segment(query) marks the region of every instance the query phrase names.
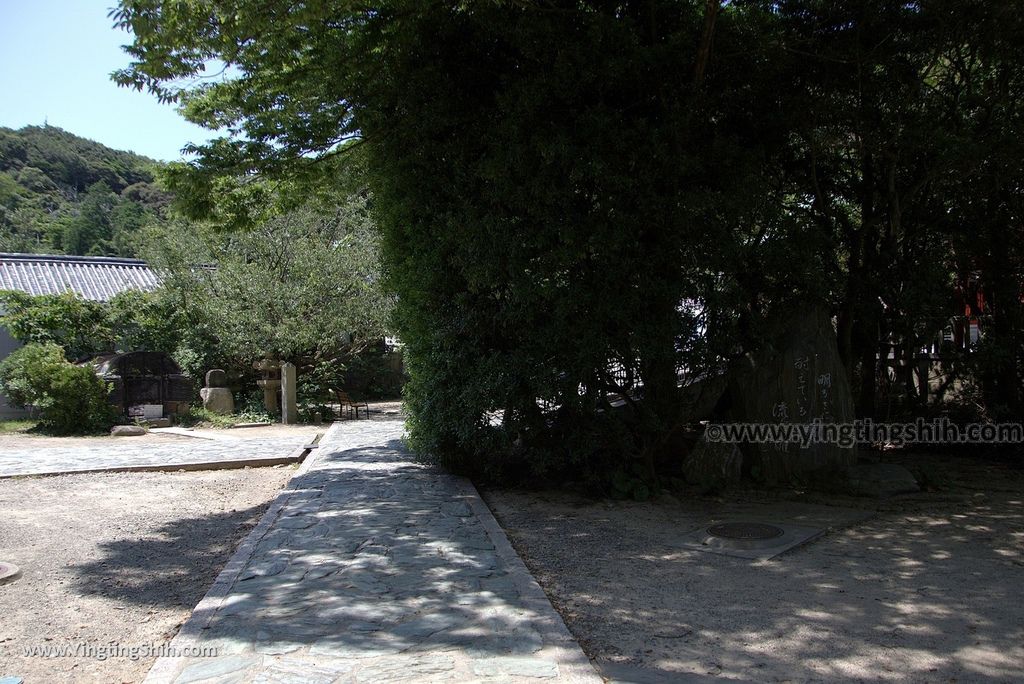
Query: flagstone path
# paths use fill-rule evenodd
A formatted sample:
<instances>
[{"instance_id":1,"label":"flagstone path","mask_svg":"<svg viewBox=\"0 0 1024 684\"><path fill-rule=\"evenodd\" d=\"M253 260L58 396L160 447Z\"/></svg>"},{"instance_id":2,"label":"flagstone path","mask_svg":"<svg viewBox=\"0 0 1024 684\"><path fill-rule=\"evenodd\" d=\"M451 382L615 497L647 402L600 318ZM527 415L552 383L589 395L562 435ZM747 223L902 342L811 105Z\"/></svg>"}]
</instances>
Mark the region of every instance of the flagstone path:
<instances>
[{"instance_id":1,"label":"flagstone path","mask_svg":"<svg viewBox=\"0 0 1024 684\"><path fill-rule=\"evenodd\" d=\"M123 445L102 444L83 446L0 449L0 478L18 476L125 470L195 468L200 466L225 467L230 464L255 466L299 461L297 449L309 441L300 437L264 439L201 439L184 437L161 443L150 442L132 443L132 437L125 437Z\"/></svg>"},{"instance_id":2,"label":"flagstone path","mask_svg":"<svg viewBox=\"0 0 1024 684\"><path fill-rule=\"evenodd\" d=\"M401 440L405 424L398 420L336 423L236 554L170 646L172 654L157 661L146 680L149 684L323 682L601 682L597 675L469 482L413 461ZM183 657L215 647L216 657Z\"/></svg>"}]
</instances>

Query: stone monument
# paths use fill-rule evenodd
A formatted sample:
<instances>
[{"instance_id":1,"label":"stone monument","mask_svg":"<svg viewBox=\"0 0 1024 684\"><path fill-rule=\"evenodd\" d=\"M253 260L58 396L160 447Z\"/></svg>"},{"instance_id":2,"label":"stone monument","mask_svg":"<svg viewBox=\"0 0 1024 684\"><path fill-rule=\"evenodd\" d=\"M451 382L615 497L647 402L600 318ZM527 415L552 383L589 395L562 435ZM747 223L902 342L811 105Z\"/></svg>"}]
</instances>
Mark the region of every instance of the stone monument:
<instances>
[{"instance_id":1,"label":"stone monument","mask_svg":"<svg viewBox=\"0 0 1024 684\"><path fill-rule=\"evenodd\" d=\"M797 425L826 424L850 424L854 418L853 400L845 369L839 357L834 327L827 312L811 304L797 309L782 321L782 331L756 354L737 362L731 375L732 411L734 421L760 424L785 423ZM818 441L803 447L795 443L765 443L744 445L745 456L743 469L756 479L775 484L789 484L814 471L839 469L856 463L857 453L855 446Z\"/></svg>"},{"instance_id":2,"label":"stone monument","mask_svg":"<svg viewBox=\"0 0 1024 684\"><path fill-rule=\"evenodd\" d=\"M222 415L231 415L234 411L234 405L232 393L226 386L227 382L225 370L220 369L212 369L206 373L206 386L199 391L204 407L211 412Z\"/></svg>"}]
</instances>

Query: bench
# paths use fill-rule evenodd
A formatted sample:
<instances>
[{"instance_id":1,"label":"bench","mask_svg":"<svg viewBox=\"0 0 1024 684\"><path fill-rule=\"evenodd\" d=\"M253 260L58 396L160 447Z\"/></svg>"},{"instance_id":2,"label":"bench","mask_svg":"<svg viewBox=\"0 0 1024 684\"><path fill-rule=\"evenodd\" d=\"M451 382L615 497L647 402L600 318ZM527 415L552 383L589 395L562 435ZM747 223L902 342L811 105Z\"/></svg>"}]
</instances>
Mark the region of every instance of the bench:
<instances>
[{"instance_id":1,"label":"bench","mask_svg":"<svg viewBox=\"0 0 1024 684\"><path fill-rule=\"evenodd\" d=\"M350 417L354 415L355 419L359 419L359 409L363 408L365 412L366 418L369 418L369 408L367 403L353 400L345 391L336 389L333 391L338 400L339 406L339 413L343 412L347 409Z\"/></svg>"}]
</instances>

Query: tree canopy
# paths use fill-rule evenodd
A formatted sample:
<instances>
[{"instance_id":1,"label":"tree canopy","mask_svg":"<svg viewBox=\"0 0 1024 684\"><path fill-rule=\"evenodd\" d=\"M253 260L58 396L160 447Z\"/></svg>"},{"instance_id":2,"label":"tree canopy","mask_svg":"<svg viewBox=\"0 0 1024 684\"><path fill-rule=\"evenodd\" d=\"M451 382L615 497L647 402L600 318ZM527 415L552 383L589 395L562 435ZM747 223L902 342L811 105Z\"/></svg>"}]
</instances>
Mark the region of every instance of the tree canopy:
<instances>
[{"instance_id":1,"label":"tree canopy","mask_svg":"<svg viewBox=\"0 0 1024 684\"><path fill-rule=\"evenodd\" d=\"M230 0L209 3L123 0L112 19L134 33L130 64L114 78L178 104L187 118L228 135L196 148L197 160L168 168L167 180L199 215L216 184L254 174L329 192L334 166L361 148L382 234L387 285L398 295L396 318L413 378L407 392L414 445L458 468L502 470L526 466L536 473L568 464L599 464L601 473L650 463L682 421L679 384L709 378L776 337L783 311L821 305L835 316L839 349L865 414L873 414L880 382L903 388L898 397L911 402L916 350L939 335L954 314L957 289L967 277L980 278L990 296L990 404L1019 412L1024 371L1020 278L1024 18L1016 3L793 0L582 2L392 0L369 7L341 0L293 4ZM615 396L626 398L627 411L611 406Z\"/></svg>"},{"instance_id":2,"label":"tree canopy","mask_svg":"<svg viewBox=\"0 0 1024 684\"><path fill-rule=\"evenodd\" d=\"M164 276L163 288L195 330L210 336L210 345L222 358L246 367L261 357L295 362L302 359L321 360L355 356L365 345L378 343L385 335L391 301L379 285L377 236L372 233L365 197L352 196L332 207L303 206L279 212L240 231L219 230L207 224L173 221L148 233L143 251L150 264ZM191 344L197 353L203 345Z\"/></svg>"}]
</instances>

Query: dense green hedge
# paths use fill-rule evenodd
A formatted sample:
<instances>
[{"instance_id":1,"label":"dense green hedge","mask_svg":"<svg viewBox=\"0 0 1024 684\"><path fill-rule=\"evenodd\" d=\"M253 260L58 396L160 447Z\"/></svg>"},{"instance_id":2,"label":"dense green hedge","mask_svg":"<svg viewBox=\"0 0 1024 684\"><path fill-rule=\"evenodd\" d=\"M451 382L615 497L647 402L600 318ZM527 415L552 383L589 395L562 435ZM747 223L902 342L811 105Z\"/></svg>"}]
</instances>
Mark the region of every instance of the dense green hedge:
<instances>
[{"instance_id":1,"label":"dense green hedge","mask_svg":"<svg viewBox=\"0 0 1024 684\"><path fill-rule=\"evenodd\" d=\"M861 413L872 415L889 344L905 358L893 387L912 388L913 354L936 337L955 314L956 278L980 269L996 351L988 383L1000 405L1024 411L1021 188L1024 177L1024 18L1011 4L956 0L923 3L798 0L566 2L469 0L457 3L388 0L366 9L342 2L274 6L241 0L212 21L207 5L156 0L122 0L114 21L134 34L131 63L114 78L182 105L186 118L234 134L198 146L196 160L168 167L167 178L198 215L208 214L225 180L262 176L333 191L337 162L365 156L389 283L398 296L397 324L408 355L411 441L424 456L469 471L622 475L650 477L656 454L681 454L669 444L679 420L676 368L695 381L770 346L785 313L824 306L835 319L837 349L856 389ZM214 83L199 78L209 57L235 66L232 79ZM607 397L642 385L642 399L613 409Z\"/></svg>"}]
</instances>

